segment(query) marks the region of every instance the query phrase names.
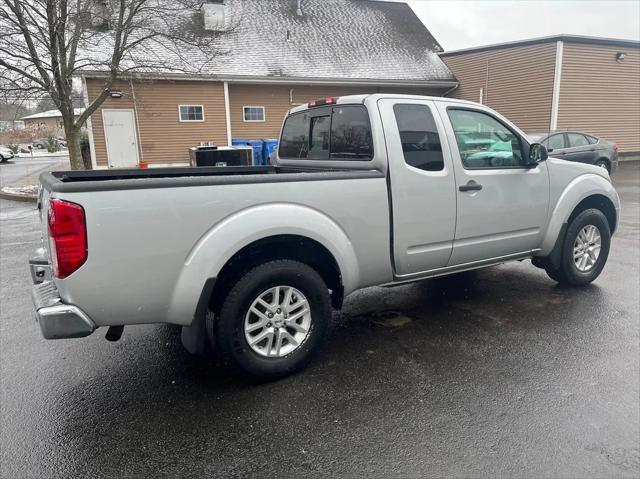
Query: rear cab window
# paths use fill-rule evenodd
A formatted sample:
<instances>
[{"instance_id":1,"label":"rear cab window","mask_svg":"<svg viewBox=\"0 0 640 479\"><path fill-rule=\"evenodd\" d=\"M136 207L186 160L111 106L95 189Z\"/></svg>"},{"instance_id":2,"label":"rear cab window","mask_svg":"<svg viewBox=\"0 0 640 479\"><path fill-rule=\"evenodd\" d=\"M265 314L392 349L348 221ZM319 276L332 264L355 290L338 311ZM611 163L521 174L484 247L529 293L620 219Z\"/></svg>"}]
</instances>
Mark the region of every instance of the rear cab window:
<instances>
[{"instance_id":1,"label":"rear cab window","mask_svg":"<svg viewBox=\"0 0 640 479\"><path fill-rule=\"evenodd\" d=\"M279 157L285 159L334 160L371 160L373 156L373 149L371 129L367 109L362 105L335 105L309 109L290 115L285 121L281 137L279 151Z\"/></svg>"}]
</instances>

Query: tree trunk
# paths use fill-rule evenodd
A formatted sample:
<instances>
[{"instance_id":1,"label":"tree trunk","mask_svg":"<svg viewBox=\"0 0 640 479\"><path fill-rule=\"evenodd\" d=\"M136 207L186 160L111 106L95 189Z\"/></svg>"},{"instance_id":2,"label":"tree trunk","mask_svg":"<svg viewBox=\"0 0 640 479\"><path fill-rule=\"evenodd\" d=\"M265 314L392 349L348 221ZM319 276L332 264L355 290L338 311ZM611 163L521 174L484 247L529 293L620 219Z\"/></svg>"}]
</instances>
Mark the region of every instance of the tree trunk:
<instances>
[{"instance_id":1,"label":"tree trunk","mask_svg":"<svg viewBox=\"0 0 640 479\"><path fill-rule=\"evenodd\" d=\"M80 142L81 134L81 129L73 126L68 127L65 121L65 132L69 156L70 164L72 170L79 170L90 169L85 164L82 157Z\"/></svg>"}]
</instances>

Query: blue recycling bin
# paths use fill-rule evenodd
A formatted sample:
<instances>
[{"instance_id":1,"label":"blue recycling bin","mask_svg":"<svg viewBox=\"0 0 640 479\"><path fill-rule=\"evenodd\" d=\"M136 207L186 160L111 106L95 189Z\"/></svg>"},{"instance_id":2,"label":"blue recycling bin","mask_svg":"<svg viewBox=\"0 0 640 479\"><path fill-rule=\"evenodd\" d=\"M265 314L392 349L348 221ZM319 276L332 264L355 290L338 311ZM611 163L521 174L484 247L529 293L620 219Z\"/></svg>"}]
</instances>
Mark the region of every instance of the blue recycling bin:
<instances>
[{"instance_id":1,"label":"blue recycling bin","mask_svg":"<svg viewBox=\"0 0 640 479\"><path fill-rule=\"evenodd\" d=\"M264 142L261 140L247 140L247 144L253 148L253 166L263 165L263 148Z\"/></svg>"},{"instance_id":2,"label":"blue recycling bin","mask_svg":"<svg viewBox=\"0 0 640 479\"><path fill-rule=\"evenodd\" d=\"M233 137L231 146L246 146L248 145L248 141L245 139L238 138L234 138Z\"/></svg>"},{"instance_id":3,"label":"blue recycling bin","mask_svg":"<svg viewBox=\"0 0 640 479\"><path fill-rule=\"evenodd\" d=\"M263 164L267 166L270 162L270 157L273 152L278 149L278 145L279 139L265 139L263 149Z\"/></svg>"}]
</instances>

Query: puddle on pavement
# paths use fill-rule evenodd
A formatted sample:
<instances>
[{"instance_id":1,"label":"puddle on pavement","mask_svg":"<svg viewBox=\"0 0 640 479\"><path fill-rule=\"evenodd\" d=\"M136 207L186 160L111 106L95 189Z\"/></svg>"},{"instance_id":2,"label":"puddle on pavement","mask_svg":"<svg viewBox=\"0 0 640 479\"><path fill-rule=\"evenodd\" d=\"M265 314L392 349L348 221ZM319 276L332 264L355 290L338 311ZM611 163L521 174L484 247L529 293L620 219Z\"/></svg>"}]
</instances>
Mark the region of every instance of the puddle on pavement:
<instances>
[{"instance_id":1,"label":"puddle on pavement","mask_svg":"<svg viewBox=\"0 0 640 479\"><path fill-rule=\"evenodd\" d=\"M383 312L374 313L371 320L374 324L389 328L397 328L402 327L408 324L414 320L407 316L402 313L395 311L381 311Z\"/></svg>"}]
</instances>

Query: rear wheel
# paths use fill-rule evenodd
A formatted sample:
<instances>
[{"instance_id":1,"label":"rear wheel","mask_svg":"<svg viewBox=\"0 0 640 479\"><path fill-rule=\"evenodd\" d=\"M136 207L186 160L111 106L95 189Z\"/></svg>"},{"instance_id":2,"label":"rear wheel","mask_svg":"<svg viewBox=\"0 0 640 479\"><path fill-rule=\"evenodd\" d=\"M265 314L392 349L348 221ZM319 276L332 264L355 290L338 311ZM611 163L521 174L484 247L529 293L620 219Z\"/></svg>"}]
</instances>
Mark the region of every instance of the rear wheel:
<instances>
[{"instance_id":1,"label":"rear wheel","mask_svg":"<svg viewBox=\"0 0 640 479\"><path fill-rule=\"evenodd\" d=\"M291 260L276 260L260 265L246 273L230 290L214 323L217 346L225 365L261 379L273 379L286 376L306 366L320 347L325 335L331 316L331 308L328 288L318 273L306 264Z\"/></svg>"},{"instance_id":2,"label":"rear wheel","mask_svg":"<svg viewBox=\"0 0 640 479\"><path fill-rule=\"evenodd\" d=\"M599 159L601 160L596 161L595 165L602 168L606 169L609 173L610 171L610 166L608 161L604 159Z\"/></svg>"},{"instance_id":3,"label":"rear wheel","mask_svg":"<svg viewBox=\"0 0 640 479\"><path fill-rule=\"evenodd\" d=\"M587 209L576 216L569 225L563 243L560 267L556 269L546 268L547 274L554 280L562 284L573 286L578 286L589 284L599 276L607 260L609 251L611 234L607 220L603 213L596 209Z\"/></svg>"}]
</instances>

